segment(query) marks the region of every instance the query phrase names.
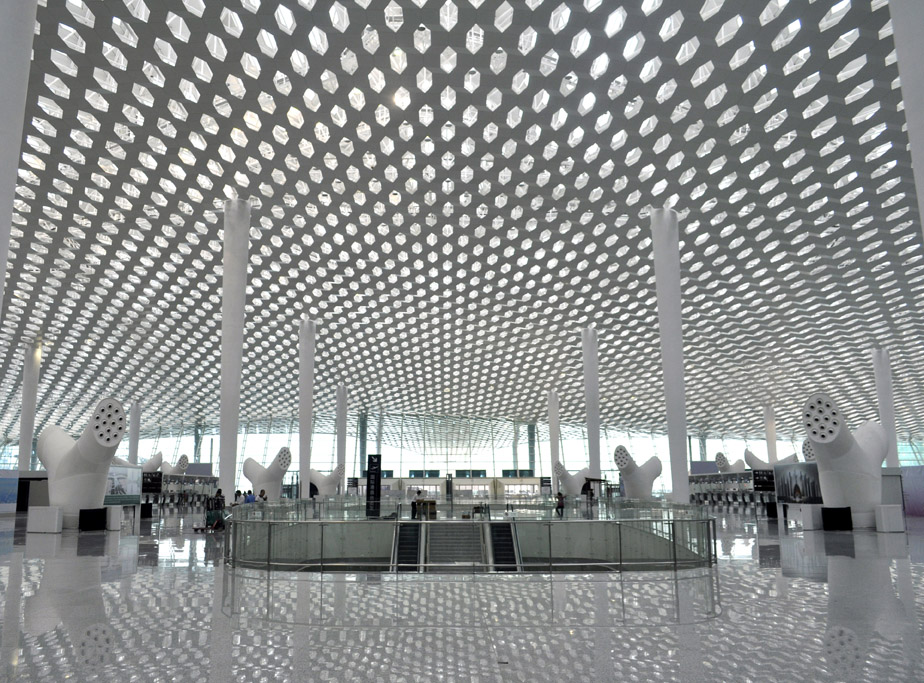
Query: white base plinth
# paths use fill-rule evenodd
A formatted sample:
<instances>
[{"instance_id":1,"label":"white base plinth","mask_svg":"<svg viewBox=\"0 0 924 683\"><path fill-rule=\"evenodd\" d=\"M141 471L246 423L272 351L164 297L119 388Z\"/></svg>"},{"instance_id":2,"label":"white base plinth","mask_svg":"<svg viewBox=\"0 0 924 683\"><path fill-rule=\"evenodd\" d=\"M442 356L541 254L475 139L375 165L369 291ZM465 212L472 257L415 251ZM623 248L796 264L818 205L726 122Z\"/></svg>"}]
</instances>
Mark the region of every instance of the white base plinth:
<instances>
[{"instance_id":1,"label":"white base plinth","mask_svg":"<svg viewBox=\"0 0 924 683\"><path fill-rule=\"evenodd\" d=\"M106 529L109 531L117 531L121 530L121 526L123 514L123 510L121 506L106 506L107 514L107 522Z\"/></svg>"},{"instance_id":2,"label":"white base plinth","mask_svg":"<svg viewBox=\"0 0 924 683\"><path fill-rule=\"evenodd\" d=\"M875 514L875 527L878 532L904 532L905 528L903 510L901 505L881 505L876 507Z\"/></svg>"},{"instance_id":3,"label":"white base plinth","mask_svg":"<svg viewBox=\"0 0 924 683\"><path fill-rule=\"evenodd\" d=\"M61 533L63 526L63 514L61 508L57 506L33 506L28 509L27 526L27 533Z\"/></svg>"},{"instance_id":4,"label":"white base plinth","mask_svg":"<svg viewBox=\"0 0 924 683\"><path fill-rule=\"evenodd\" d=\"M818 504L801 504L801 509L803 530L819 530L823 529L822 510L822 505Z\"/></svg>"}]
</instances>

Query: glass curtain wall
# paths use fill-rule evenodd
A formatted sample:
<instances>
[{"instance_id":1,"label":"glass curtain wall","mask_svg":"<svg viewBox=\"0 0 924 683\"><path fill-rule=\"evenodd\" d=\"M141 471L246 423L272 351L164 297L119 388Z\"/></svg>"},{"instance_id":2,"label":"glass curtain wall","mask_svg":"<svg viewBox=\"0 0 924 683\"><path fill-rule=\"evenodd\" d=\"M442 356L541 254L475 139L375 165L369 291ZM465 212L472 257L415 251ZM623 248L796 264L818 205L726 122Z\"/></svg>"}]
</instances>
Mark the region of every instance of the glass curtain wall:
<instances>
[{"instance_id":1,"label":"glass curtain wall","mask_svg":"<svg viewBox=\"0 0 924 683\"><path fill-rule=\"evenodd\" d=\"M530 427L526 422L515 423L509 420L417 415L383 415L380 449L384 470L397 477L421 479L421 488L437 487L449 475L453 476L456 488L489 495L487 479L530 470ZM245 459L251 457L266 466L284 446L293 453L286 484L296 482L300 459L297 420L287 417L242 422L237 463L239 488L250 486L240 473ZM191 463L212 463L212 472L217 475L218 445L217 428L190 424L145 434L139 445L139 463L162 451L165 461L174 463L185 454ZM601 476L614 484L620 479L612 456L616 446L624 445L639 465L656 455L662 461L662 474L653 487L656 493L669 493L671 478L667 440L664 435L637 433L606 426L601 428ZM705 439L690 437L691 461L714 461L717 453L722 452L733 462L744 457L745 448L752 450L759 459L768 460L766 444L762 439L723 438L711 436ZM333 414L318 414L312 440L312 469L329 473L336 464L336 443ZM562 462L571 473L589 466L585 426L581 424L562 424L560 450ZM548 425L540 422L534 426L533 477L552 476ZM349 415L346 454L346 477L361 477L357 414ZM924 443L905 441L899 443L900 465L924 465ZM18 443L8 442L0 446L0 469L16 469L18 459ZM801 439L779 439L776 452L780 458L796 453L801 461ZM379 415L369 413L366 453L376 452ZM123 438L116 455L128 459L128 437Z\"/></svg>"}]
</instances>

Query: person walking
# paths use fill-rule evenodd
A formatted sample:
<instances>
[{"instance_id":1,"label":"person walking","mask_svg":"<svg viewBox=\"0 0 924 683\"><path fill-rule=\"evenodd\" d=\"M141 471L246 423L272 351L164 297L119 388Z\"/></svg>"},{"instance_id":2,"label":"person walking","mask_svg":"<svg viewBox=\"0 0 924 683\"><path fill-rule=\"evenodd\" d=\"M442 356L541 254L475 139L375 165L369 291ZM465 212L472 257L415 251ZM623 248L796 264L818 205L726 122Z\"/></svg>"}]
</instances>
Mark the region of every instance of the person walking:
<instances>
[{"instance_id":1,"label":"person walking","mask_svg":"<svg viewBox=\"0 0 924 683\"><path fill-rule=\"evenodd\" d=\"M557 493L556 508L556 512L559 519L563 519L563 517L565 502L563 494L560 492Z\"/></svg>"}]
</instances>

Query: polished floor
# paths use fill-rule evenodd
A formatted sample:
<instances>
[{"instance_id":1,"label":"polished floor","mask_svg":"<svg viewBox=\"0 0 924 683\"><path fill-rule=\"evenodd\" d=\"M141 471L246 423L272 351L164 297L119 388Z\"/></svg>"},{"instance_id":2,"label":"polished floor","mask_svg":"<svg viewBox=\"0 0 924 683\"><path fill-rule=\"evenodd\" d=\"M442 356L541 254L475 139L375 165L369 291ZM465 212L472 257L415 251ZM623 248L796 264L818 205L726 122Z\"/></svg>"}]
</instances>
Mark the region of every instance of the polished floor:
<instances>
[{"instance_id":1,"label":"polished floor","mask_svg":"<svg viewBox=\"0 0 924 683\"><path fill-rule=\"evenodd\" d=\"M0 518L0 681L369 681L498 681L547 682L583 681L924 681L924 519L910 519L907 534L802 532L744 513L718 513L720 563L715 569L684 572L538 576L318 575L225 569L221 537L193 533L192 524L201 514L168 512L136 531L49 535L25 534L25 518Z\"/></svg>"}]
</instances>

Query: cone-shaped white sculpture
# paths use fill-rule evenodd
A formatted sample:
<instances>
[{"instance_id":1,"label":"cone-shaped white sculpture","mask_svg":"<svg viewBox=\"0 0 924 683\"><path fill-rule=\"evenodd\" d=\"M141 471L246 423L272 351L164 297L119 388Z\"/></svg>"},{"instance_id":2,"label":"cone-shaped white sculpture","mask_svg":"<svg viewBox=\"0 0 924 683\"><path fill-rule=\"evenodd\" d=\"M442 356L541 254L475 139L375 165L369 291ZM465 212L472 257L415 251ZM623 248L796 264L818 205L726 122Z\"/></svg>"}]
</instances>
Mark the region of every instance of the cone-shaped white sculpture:
<instances>
[{"instance_id":1,"label":"cone-shaped white sculpture","mask_svg":"<svg viewBox=\"0 0 924 683\"><path fill-rule=\"evenodd\" d=\"M755 470L772 470L775 464L793 464L798 462L798 457L794 454L778 460L774 463L769 463L759 458L749 449L745 449L744 460L748 468Z\"/></svg>"},{"instance_id":2,"label":"cone-shaped white sculpture","mask_svg":"<svg viewBox=\"0 0 924 683\"><path fill-rule=\"evenodd\" d=\"M163 455L160 451L153 456L153 457L141 464L143 474L144 473L149 473L156 472L160 468L163 463Z\"/></svg>"},{"instance_id":3,"label":"cone-shaped white sculpture","mask_svg":"<svg viewBox=\"0 0 924 683\"><path fill-rule=\"evenodd\" d=\"M337 494L338 487L342 480L345 472L345 465L340 464L331 473L327 474L321 473L314 469L310 470L310 481L317 487L319 496L331 496Z\"/></svg>"},{"instance_id":4,"label":"cone-shaped white sculpture","mask_svg":"<svg viewBox=\"0 0 924 683\"><path fill-rule=\"evenodd\" d=\"M803 419L818 467L820 484L824 505L830 507L850 507L854 527L875 527L875 507L881 504L881 469L890 444L883 426L871 421L862 424L852 435L846 424L844 416L831 398L824 393L812 395L803 407Z\"/></svg>"},{"instance_id":5,"label":"cone-shaped white sculpture","mask_svg":"<svg viewBox=\"0 0 924 683\"><path fill-rule=\"evenodd\" d=\"M590 468L585 468L573 474L569 473L561 462L555 464L555 472L559 482L560 487L567 495L580 495L587 478L591 476Z\"/></svg>"},{"instance_id":6,"label":"cone-shaped white sculpture","mask_svg":"<svg viewBox=\"0 0 924 683\"><path fill-rule=\"evenodd\" d=\"M718 468L719 472L725 474L743 473L746 469L744 461L739 459L732 464L723 453L718 453L715 462Z\"/></svg>"},{"instance_id":7,"label":"cone-shaped white sculpture","mask_svg":"<svg viewBox=\"0 0 924 683\"><path fill-rule=\"evenodd\" d=\"M811 442L808 438L803 441L802 451L805 462L815 462L815 455L813 447Z\"/></svg>"},{"instance_id":8,"label":"cone-shaped white sculpture","mask_svg":"<svg viewBox=\"0 0 924 683\"><path fill-rule=\"evenodd\" d=\"M106 489L109 468L126 428L125 412L121 403L114 398L106 398L97 405L86 429L76 441L60 427L52 426L46 428L39 438L36 449L38 457L49 473L49 505L61 507L65 527L76 528L80 510L102 507Z\"/></svg>"},{"instance_id":9,"label":"cone-shaped white sculpture","mask_svg":"<svg viewBox=\"0 0 924 683\"><path fill-rule=\"evenodd\" d=\"M631 499L650 500L652 496L652 489L654 481L659 477L662 471L662 463L657 457L653 456L641 466L637 465L627 449L619 445L614 452L614 460L621 474L626 497Z\"/></svg>"},{"instance_id":10,"label":"cone-shaped white sculpture","mask_svg":"<svg viewBox=\"0 0 924 683\"><path fill-rule=\"evenodd\" d=\"M268 503L280 500L283 480L291 463L292 458L289 448L283 447L268 467L264 467L251 458L247 458L243 465L243 475L250 480L253 486L252 490L257 493L261 490L265 490Z\"/></svg>"},{"instance_id":11,"label":"cone-shaped white sculpture","mask_svg":"<svg viewBox=\"0 0 924 683\"><path fill-rule=\"evenodd\" d=\"M165 461L162 463L161 470L165 475L184 475L187 469L189 462L188 456L182 455L177 461L176 465L171 465Z\"/></svg>"}]
</instances>

